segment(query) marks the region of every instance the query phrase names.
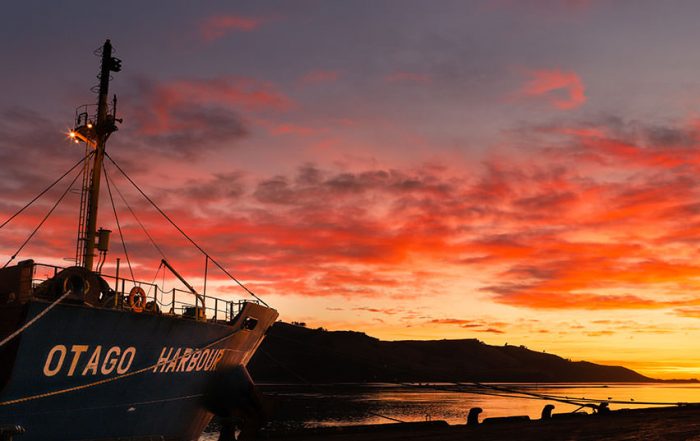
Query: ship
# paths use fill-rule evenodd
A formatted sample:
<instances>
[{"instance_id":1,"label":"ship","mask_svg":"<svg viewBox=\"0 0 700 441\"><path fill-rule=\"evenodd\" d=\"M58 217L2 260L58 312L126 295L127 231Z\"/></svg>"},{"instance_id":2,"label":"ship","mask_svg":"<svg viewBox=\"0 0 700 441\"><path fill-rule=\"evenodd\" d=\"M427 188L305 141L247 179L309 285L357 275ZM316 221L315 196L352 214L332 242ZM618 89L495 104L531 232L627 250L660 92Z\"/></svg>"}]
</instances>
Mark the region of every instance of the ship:
<instances>
[{"instance_id":1,"label":"ship","mask_svg":"<svg viewBox=\"0 0 700 441\"><path fill-rule=\"evenodd\" d=\"M188 441L197 439L215 414L227 421L232 418L258 420L262 411L246 366L269 329L279 315L193 240L157 206L159 212L205 256L204 291L198 292L164 257L158 270L170 271L172 280L179 279L185 288L163 291L164 287L123 275L118 258L112 276L101 272L109 251L110 231L98 227L98 208L105 158L111 160L106 150L107 139L118 129L116 98L108 99L111 74L121 71L121 60L114 56L110 39L97 52L101 59L97 105L79 106L70 139L85 144L86 154L78 165L82 182L75 264L66 268L25 259L11 265L18 253L0 270L0 438L24 441L107 440L157 440ZM215 266L253 297L248 300L221 299L206 295L207 267Z\"/></svg>"}]
</instances>

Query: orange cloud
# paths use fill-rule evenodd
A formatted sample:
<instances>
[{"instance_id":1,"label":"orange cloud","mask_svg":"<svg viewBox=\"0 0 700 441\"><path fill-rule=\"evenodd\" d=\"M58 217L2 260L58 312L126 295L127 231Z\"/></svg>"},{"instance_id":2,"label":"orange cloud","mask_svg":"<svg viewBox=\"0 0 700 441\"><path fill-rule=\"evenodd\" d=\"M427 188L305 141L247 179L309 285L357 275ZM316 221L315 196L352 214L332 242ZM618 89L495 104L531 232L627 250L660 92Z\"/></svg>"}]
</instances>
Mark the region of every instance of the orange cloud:
<instances>
[{"instance_id":1,"label":"orange cloud","mask_svg":"<svg viewBox=\"0 0 700 441\"><path fill-rule=\"evenodd\" d=\"M258 29L265 21L259 18L229 15L210 17L200 22L199 28L200 34L204 40L209 42L219 39L232 32L249 32Z\"/></svg>"},{"instance_id":2,"label":"orange cloud","mask_svg":"<svg viewBox=\"0 0 700 441\"><path fill-rule=\"evenodd\" d=\"M578 75L574 72L569 72L558 70L537 70L530 72L530 80L523 85L519 92L520 96L526 98L534 98L543 99L555 107L564 110L572 109L582 105L586 102L585 89L583 83Z\"/></svg>"},{"instance_id":3,"label":"orange cloud","mask_svg":"<svg viewBox=\"0 0 700 441\"><path fill-rule=\"evenodd\" d=\"M453 281L470 280L470 292L485 300L521 308L600 310L667 310L690 316L699 300L693 293L700 289L697 244L700 240L700 204L696 203L699 181L694 164L694 138L690 129L632 127L618 120L598 123L533 129L530 135L538 137L536 154L525 157L509 154L507 162L494 158L470 173L452 166L417 166L413 168L324 168L311 164L302 165L293 174L256 177L236 170L186 182L181 189L156 190L154 197L184 229L238 276L247 281L257 293L410 299L454 292ZM198 128L192 120L180 118L176 110L191 104L218 109L244 108L247 112L266 114L258 118L270 133L311 135L303 126L277 122L272 115L292 104L264 83L226 79L223 83L224 94L216 95L210 81L180 81L146 89L145 100L159 110L145 119L158 129L143 136L165 136L178 132L180 125ZM131 200L138 213L177 269L188 276L202 276L202 261L148 205ZM118 200L122 223L137 273L150 264L158 265L160 256ZM75 220L65 215L50 236L37 236L44 249L66 250L66 246L53 240L62 231L72 239ZM41 217L41 209L13 227L15 238L30 231ZM688 151L678 166L657 159L667 148ZM8 198L0 208L0 212L9 214L18 203ZM502 326L487 322L467 329L500 330ZM101 225L116 231L109 215L101 217ZM211 280L222 281L223 275L212 269ZM582 159L582 152L595 153L595 159ZM118 246L113 246L111 259L121 254ZM151 181L153 188L164 188L163 182ZM7 240L1 244L11 254L11 244ZM31 184L34 175L20 179Z\"/></svg>"},{"instance_id":4,"label":"orange cloud","mask_svg":"<svg viewBox=\"0 0 700 441\"><path fill-rule=\"evenodd\" d=\"M279 176L244 182L235 173L201 183L189 183L190 192L168 192L165 201L174 217L215 255L226 256L228 265L263 292L290 292L310 296L341 295L350 297L413 296L427 293L416 286L429 286L447 278L447 272L458 270L476 277L494 301L514 306L544 309L657 309L687 307L696 301L687 293L697 289L700 269L690 256L676 259L663 250L699 228L686 220L700 215L689 206L693 199L683 180L660 181L657 175L648 182L596 182L557 168L514 166L489 165L478 180L453 179L450 169L381 170L330 172L311 165L302 166L294 176ZM177 246L168 228L153 233L160 241ZM154 252L144 239L135 246L143 256ZM436 269L418 274L413 271L418 260ZM196 275L202 271L200 262L182 270ZM183 250L173 257L192 262ZM138 233L138 226L131 222L125 229ZM439 292L439 285L427 288Z\"/></svg>"},{"instance_id":5,"label":"orange cloud","mask_svg":"<svg viewBox=\"0 0 700 441\"><path fill-rule=\"evenodd\" d=\"M508 324L507 323L501 322L492 322L481 320L472 320L449 318L442 319L433 319L429 321L429 324L447 325L455 325L469 330L473 332L491 333L500 334L506 333L501 329Z\"/></svg>"},{"instance_id":6,"label":"orange cloud","mask_svg":"<svg viewBox=\"0 0 700 441\"><path fill-rule=\"evenodd\" d=\"M691 126L686 128L664 127L643 127L619 128L602 126L595 127L566 129L559 131L575 141L573 149L578 157L604 164L619 165L619 161L624 161L627 167L634 165L638 167L665 169L670 169L682 166L700 167L700 157L699 140L696 127Z\"/></svg>"},{"instance_id":7,"label":"orange cloud","mask_svg":"<svg viewBox=\"0 0 700 441\"><path fill-rule=\"evenodd\" d=\"M683 317L696 318L700 318L700 308L696 307L694 308L679 308L674 311L677 315Z\"/></svg>"},{"instance_id":8,"label":"orange cloud","mask_svg":"<svg viewBox=\"0 0 700 441\"><path fill-rule=\"evenodd\" d=\"M496 328L487 328L485 329L476 329L473 331L477 332L490 333L499 334L503 334L506 332Z\"/></svg>"}]
</instances>

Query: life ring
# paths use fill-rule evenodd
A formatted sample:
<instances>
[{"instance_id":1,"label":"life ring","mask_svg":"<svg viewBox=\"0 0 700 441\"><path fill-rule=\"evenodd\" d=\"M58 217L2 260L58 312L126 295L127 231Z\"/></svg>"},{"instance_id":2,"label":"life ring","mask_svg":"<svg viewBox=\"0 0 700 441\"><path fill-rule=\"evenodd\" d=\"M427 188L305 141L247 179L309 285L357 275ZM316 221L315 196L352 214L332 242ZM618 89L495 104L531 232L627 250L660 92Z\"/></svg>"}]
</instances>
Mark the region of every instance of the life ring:
<instances>
[{"instance_id":1,"label":"life ring","mask_svg":"<svg viewBox=\"0 0 700 441\"><path fill-rule=\"evenodd\" d=\"M136 312L142 312L144 306L146 302L146 294L143 288L139 286L134 286L130 291L128 298L128 305Z\"/></svg>"}]
</instances>

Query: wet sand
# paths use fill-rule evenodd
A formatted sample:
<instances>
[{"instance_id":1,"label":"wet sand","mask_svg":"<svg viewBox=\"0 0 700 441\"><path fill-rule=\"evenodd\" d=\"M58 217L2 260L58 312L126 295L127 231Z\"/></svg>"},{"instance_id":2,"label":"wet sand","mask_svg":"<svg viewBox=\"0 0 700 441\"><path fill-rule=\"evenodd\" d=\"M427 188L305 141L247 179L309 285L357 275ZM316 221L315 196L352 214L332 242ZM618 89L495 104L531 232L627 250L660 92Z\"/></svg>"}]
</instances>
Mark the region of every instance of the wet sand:
<instances>
[{"instance_id":1,"label":"wet sand","mask_svg":"<svg viewBox=\"0 0 700 441\"><path fill-rule=\"evenodd\" d=\"M483 423L478 426L452 425L442 422L415 423L308 429L302 431L264 435L263 439L282 439L294 441L310 440L353 441L462 441L466 440L483 441L514 440L530 441L553 440L579 440L583 441L604 440L622 441L641 440L700 440L700 407L681 407L657 408L614 411L605 415L556 415L550 420L516 421L497 421Z\"/></svg>"}]
</instances>

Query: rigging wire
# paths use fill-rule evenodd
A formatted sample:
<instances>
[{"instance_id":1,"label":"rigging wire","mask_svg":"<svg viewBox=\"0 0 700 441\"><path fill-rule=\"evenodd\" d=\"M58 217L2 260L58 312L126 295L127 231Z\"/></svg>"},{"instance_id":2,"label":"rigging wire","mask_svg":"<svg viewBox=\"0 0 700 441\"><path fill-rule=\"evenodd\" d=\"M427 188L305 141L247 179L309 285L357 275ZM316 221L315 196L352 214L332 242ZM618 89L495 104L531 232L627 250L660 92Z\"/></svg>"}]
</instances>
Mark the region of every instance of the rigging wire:
<instances>
[{"instance_id":1,"label":"rigging wire","mask_svg":"<svg viewBox=\"0 0 700 441\"><path fill-rule=\"evenodd\" d=\"M113 196L111 189L110 180L106 167L103 167L106 182L109 196L115 218L123 249L126 258L127 264L132 278L132 282L136 280L134 274L132 266L127 249L127 247L119 220Z\"/></svg>"},{"instance_id":2,"label":"rigging wire","mask_svg":"<svg viewBox=\"0 0 700 441\"><path fill-rule=\"evenodd\" d=\"M149 286L146 296L147 298L150 296L151 290L155 286L154 299L157 303L158 284L157 286L156 281L160 272L163 267L163 261L161 260L154 277L153 280ZM163 270L163 273L165 273L165 270Z\"/></svg>"},{"instance_id":3,"label":"rigging wire","mask_svg":"<svg viewBox=\"0 0 700 441\"><path fill-rule=\"evenodd\" d=\"M156 249L159 253L163 259L168 260L162 249L158 245L150 234L133 209L114 182L114 187L116 191L133 216L144 232L152 244Z\"/></svg>"},{"instance_id":4,"label":"rigging wire","mask_svg":"<svg viewBox=\"0 0 700 441\"><path fill-rule=\"evenodd\" d=\"M216 260L210 255L188 235L149 197L142 190L124 171L111 157L106 151L105 155L110 161L121 173L139 192L172 226L176 229L194 246L204 255L210 259L220 270L249 294L264 305L269 307L270 306L248 288L228 271Z\"/></svg>"},{"instance_id":5,"label":"rigging wire","mask_svg":"<svg viewBox=\"0 0 700 441\"><path fill-rule=\"evenodd\" d=\"M16 257L34 236L37 232L43 225L71 189L73 185L77 179L82 173L82 171L73 178L73 179L69 185L60 197L45 216L39 224L31 233L18 249L4 265L2 268L6 268Z\"/></svg>"},{"instance_id":6,"label":"rigging wire","mask_svg":"<svg viewBox=\"0 0 700 441\"><path fill-rule=\"evenodd\" d=\"M35 202L62 180L71 172L77 167L87 160L87 159L95 153L91 151L89 154L84 157L74 165L67 171L51 184L41 192L17 212L4 222L0 225L0 229L1 229Z\"/></svg>"}]
</instances>

